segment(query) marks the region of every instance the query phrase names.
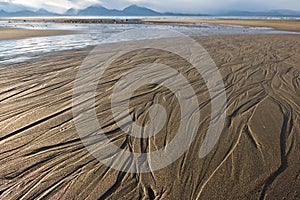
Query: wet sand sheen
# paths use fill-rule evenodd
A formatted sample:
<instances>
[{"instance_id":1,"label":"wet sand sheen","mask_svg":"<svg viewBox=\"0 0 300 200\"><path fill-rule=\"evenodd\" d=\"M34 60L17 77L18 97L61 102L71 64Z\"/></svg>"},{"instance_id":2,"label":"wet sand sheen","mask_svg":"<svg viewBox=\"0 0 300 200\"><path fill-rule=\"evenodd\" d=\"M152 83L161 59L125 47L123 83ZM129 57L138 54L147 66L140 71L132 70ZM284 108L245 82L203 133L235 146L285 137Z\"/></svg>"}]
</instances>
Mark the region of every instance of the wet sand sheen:
<instances>
[{"instance_id":1,"label":"wet sand sheen","mask_svg":"<svg viewBox=\"0 0 300 200\"><path fill-rule=\"evenodd\" d=\"M128 150L147 152L170 142L178 126L175 120L169 121L164 133L156 136L149 141L128 137L116 127L109 110L110 92L116 78L134 64L144 61L157 61L154 55L158 54L161 62L178 67L181 73L186 74L196 90L201 108L201 126L195 141L187 152L176 162L164 169L152 173L140 174L130 174L109 169L92 157L82 144L75 128L72 112L72 88L78 67L92 48L47 54L41 58L24 63L13 65L0 69L0 140L1 144L0 155L0 199L33 199L31 198L66 199L196 199L300 199L300 140L299 136L300 100L300 35L244 35L242 36L220 36L195 38L209 52L224 78L228 102L226 124L219 142L213 151L205 159L199 159L198 154L210 117L210 105L206 86L201 80L197 80L194 72L187 63L165 52L141 51L126 55L115 63L99 83L96 99L98 120L104 125L107 134L119 145ZM170 116L174 119L180 115L176 100L167 89L148 86L137 91L131 103L133 115L139 123L146 123L147 111L152 102L159 102L169 107Z\"/></svg>"},{"instance_id":2,"label":"wet sand sheen","mask_svg":"<svg viewBox=\"0 0 300 200\"><path fill-rule=\"evenodd\" d=\"M23 29L5 28L0 28L0 41L3 40L8 40L23 39L33 37L44 37L49 36L66 35L79 33L79 31L60 30L35 30Z\"/></svg>"}]
</instances>

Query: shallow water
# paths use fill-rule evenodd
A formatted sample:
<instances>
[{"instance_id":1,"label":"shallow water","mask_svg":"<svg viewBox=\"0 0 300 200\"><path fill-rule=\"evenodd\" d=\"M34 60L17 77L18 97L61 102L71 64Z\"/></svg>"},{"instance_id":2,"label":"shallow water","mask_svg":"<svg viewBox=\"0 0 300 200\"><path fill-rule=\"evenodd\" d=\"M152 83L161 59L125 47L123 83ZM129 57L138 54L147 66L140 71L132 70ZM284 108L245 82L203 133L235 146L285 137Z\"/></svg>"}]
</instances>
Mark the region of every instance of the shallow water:
<instances>
[{"instance_id":1,"label":"shallow water","mask_svg":"<svg viewBox=\"0 0 300 200\"><path fill-rule=\"evenodd\" d=\"M189 36L202 36L217 35L240 34L268 34L292 33L290 32L278 31L268 28L225 25L195 24L164 24L158 25L150 24L71 24L43 22L24 22L22 21L18 22L0 21L0 27L9 28L41 29L54 30L79 30L84 32L78 34L58 36L41 37L13 40L8 40L0 41L0 65L3 66L9 64L21 62L37 57L42 54L55 51L68 50L101 44L107 39L117 33L120 33L127 30L140 29L166 29L180 32Z\"/></svg>"}]
</instances>

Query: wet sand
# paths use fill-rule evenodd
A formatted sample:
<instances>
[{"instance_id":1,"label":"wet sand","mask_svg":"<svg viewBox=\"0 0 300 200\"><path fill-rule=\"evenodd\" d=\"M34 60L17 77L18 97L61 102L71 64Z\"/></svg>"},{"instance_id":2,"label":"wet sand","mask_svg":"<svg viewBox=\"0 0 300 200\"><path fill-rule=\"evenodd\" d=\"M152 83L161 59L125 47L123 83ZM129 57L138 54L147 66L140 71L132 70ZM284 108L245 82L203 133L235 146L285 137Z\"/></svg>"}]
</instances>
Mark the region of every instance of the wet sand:
<instances>
[{"instance_id":1,"label":"wet sand","mask_svg":"<svg viewBox=\"0 0 300 200\"><path fill-rule=\"evenodd\" d=\"M0 28L0 40L8 40L21 39L33 37L43 37L47 36L66 35L78 33L78 31L59 30L36 30L24 29L6 28Z\"/></svg>"},{"instance_id":2,"label":"wet sand","mask_svg":"<svg viewBox=\"0 0 300 200\"><path fill-rule=\"evenodd\" d=\"M199 23L218 24L239 25L243 26L264 27L268 27L273 28L279 30L300 32L300 20L279 20L271 19L267 20L263 19L254 19L256 20L248 19L176 19L160 18L154 19L148 18L150 19L142 19L142 21L156 23Z\"/></svg>"},{"instance_id":3,"label":"wet sand","mask_svg":"<svg viewBox=\"0 0 300 200\"><path fill-rule=\"evenodd\" d=\"M201 121L196 139L186 153L175 162L166 168L151 173L133 174L113 170L105 166L92 157L83 145L76 131L72 111L72 88L78 68L92 48L47 54L36 60L0 68L0 199L149 199L300 199L300 121L300 35L243 35L241 36L225 36L201 37L196 39L210 54L223 76L228 100L226 123L220 139L213 151L204 159L198 159L198 153L210 119L210 103L206 86L185 61L167 52L157 52L150 49L127 54L111 66L98 86L95 103L99 122L103 125L105 132L116 144L129 151L147 152L164 145L171 141L178 126L177 118L180 114L176 99L168 90L150 85L137 91L131 103L133 117L141 124L147 123L147 111L154 102L164 104L171 117L162 133L148 140L130 138L117 128L109 109L112 87L119 77L134 65L146 61L161 62L175 67L190 80L197 94L201 112ZM156 60L155 55L159 55L160 59ZM87 71L86 76L91 72Z\"/></svg>"}]
</instances>

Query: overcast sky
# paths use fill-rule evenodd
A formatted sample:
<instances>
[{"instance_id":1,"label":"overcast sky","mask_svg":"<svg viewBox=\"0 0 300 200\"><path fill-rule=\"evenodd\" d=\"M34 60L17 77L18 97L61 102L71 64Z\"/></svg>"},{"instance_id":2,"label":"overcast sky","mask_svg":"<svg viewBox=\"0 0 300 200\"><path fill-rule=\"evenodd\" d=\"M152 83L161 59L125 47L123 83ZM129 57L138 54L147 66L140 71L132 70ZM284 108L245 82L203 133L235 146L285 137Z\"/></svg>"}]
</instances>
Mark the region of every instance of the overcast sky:
<instances>
[{"instance_id":1,"label":"overcast sky","mask_svg":"<svg viewBox=\"0 0 300 200\"><path fill-rule=\"evenodd\" d=\"M257 11L261 11L275 9L287 9L300 10L300 0L0 0L0 2L10 2L36 8L43 8L48 10L57 12L61 13L70 8L74 8L81 9L94 4L100 4L106 7L111 8L121 9L129 5L136 4L141 6L145 6L159 11L166 11L188 13L209 13L224 10L240 10Z\"/></svg>"}]
</instances>

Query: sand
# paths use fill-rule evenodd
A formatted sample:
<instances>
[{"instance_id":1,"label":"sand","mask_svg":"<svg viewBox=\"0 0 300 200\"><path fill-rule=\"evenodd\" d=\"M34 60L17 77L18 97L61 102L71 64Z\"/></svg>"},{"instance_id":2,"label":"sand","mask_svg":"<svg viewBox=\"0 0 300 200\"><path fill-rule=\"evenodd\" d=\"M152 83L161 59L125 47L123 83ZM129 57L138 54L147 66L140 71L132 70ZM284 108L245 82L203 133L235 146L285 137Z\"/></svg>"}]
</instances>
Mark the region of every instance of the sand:
<instances>
[{"instance_id":1,"label":"sand","mask_svg":"<svg viewBox=\"0 0 300 200\"><path fill-rule=\"evenodd\" d=\"M47 36L66 35L78 33L78 31L59 30L37 30L23 29L5 28L0 28L0 40L6 40L21 39L33 37L43 37Z\"/></svg>"},{"instance_id":2,"label":"sand","mask_svg":"<svg viewBox=\"0 0 300 200\"><path fill-rule=\"evenodd\" d=\"M148 140L136 139L129 137L117 128L109 110L112 87L119 76L136 64L146 60L172 65L188 77L197 92L202 115L200 128L195 140L187 152L170 166L155 172L142 174L131 174L110 169L96 160L83 145L76 131L72 111L72 88L78 68L91 49L85 49L47 54L35 60L0 68L0 191L0 199L149 199L300 199L300 193L300 122L300 35L244 35L242 36L220 36L196 38L209 52L223 76L228 100L226 123L219 142L210 154L204 159L198 159L199 149L208 126L210 106L207 89L203 81L197 79L195 73L185 61L169 53L146 50L128 54L113 64L99 83L96 98L96 109L99 122L103 125L106 134L117 144L129 151L146 152L170 142L178 125L176 118L180 115L176 99L168 90L150 85L137 91L131 103L133 116L138 123L147 124L147 110L153 102L163 103L172 118L168 122L162 133ZM155 55L160 55L160 60L155 59Z\"/></svg>"},{"instance_id":3,"label":"sand","mask_svg":"<svg viewBox=\"0 0 300 200\"><path fill-rule=\"evenodd\" d=\"M161 23L198 23L219 24L239 25L243 26L264 27L268 27L273 28L279 30L300 32L300 20L285 20L267 19L269 20L261 19L176 19L160 18L152 19L154 18L150 18L148 19L143 19L141 20L146 22Z\"/></svg>"}]
</instances>

